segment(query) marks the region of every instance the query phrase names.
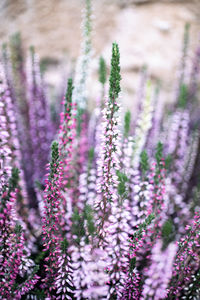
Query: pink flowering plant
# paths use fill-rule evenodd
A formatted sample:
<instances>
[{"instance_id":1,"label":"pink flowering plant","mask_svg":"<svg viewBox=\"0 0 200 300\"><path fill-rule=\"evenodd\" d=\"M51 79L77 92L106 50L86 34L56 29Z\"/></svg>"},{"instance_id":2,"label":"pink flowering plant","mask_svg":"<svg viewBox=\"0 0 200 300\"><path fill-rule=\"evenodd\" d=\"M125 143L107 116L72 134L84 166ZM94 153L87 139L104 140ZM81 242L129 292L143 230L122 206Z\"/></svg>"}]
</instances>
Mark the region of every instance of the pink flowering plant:
<instances>
[{"instance_id":1,"label":"pink flowering plant","mask_svg":"<svg viewBox=\"0 0 200 300\"><path fill-rule=\"evenodd\" d=\"M9 47L3 47L0 65L0 299L16 300L21 299L62 299L95 300L200 299L200 204L200 128L198 95L200 63L200 47L195 51L193 60L189 60L188 52L189 40L189 25L185 29L182 54L173 104L165 105L162 101L162 91L160 85L152 82L146 68L141 70L141 80L137 94L138 106L134 106L134 110L123 111L121 103L122 94L119 45L115 42L112 46L112 50L109 82L107 82L107 66L102 56L99 61L99 93L96 98L96 107L91 111L88 102L89 89L88 82L92 57L91 23L92 19L92 8L90 0L86 0L83 22L83 43L74 78L68 78L65 95L50 105L45 84L45 76L35 50L31 48L26 62L19 34L12 37Z\"/></svg>"}]
</instances>

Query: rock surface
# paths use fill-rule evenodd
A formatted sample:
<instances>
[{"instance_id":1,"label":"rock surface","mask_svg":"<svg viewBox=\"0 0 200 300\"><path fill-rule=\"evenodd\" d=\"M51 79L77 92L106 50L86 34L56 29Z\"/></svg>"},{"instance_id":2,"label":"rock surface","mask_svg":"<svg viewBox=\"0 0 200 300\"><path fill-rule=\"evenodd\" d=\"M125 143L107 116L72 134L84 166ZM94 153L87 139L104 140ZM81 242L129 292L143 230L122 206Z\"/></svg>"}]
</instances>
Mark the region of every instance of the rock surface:
<instances>
[{"instance_id":1,"label":"rock surface","mask_svg":"<svg viewBox=\"0 0 200 300\"><path fill-rule=\"evenodd\" d=\"M137 76L141 67L145 64L147 65L152 79L160 79L163 83L163 88L165 92L164 98L171 97L168 93L174 85L174 81L176 77L176 70L180 60L184 25L187 22L191 23L191 35L190 40L191 52L197 45L199 41L200 19L200 2L191 0L186 1L172 1L162 0L158 1L142 0L93 0L95 16L94 25L93 43L95 51L94 56L97 59L102 52L109 64L112 41L117 41L120 47L123 78L123 90L129 95L135 92L138 83ZM26 50L30 45L34 45L41 58L53 61L59 66L65 61L72 61L76 59L80 51L80 44L81 34L80 30L81 18L81 10L83 6L83 1L79 0L2 0L0 3L0 38L2 43L8 40L10 35L17 31L21 32L23 43ZM48 82L52 84L59 80L58 75L59 68L49 68ZM97 62L93 61L94 73L97 68ZM192 54L190 54L188 59L192 59ZM129 96L130 104L132 98Z\"/></svg>"}]
</instances>

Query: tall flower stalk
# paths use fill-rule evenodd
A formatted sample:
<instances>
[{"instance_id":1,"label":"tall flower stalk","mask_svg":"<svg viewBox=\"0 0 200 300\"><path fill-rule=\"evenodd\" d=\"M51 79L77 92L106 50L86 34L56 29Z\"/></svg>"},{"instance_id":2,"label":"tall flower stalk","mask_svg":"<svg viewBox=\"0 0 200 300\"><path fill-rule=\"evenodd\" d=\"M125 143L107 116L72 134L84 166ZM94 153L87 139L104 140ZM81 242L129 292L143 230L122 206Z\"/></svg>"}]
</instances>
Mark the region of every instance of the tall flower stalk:
<instances>
[{"instance_id":1,"label":"tall flower stalk","mask_svg":"<svg viewBox=\"0 0 200 300\"><path fill-rule=\"evenodd\" d=\"M119 145L119 134L118 127L119 121L118 117L119 105L117 102L120 90L120 80L121 80L119 60L120 58L119 49L117 44L113 43L112 51L111 70L109 82L110 82L109 97L106 103L106 106L103 112L103 125L102 146L98 163L99 183L98 182L99 202L97 205L101 218L98 227L99 238L102 239L104 236L104 224L108 217L109 216L112 203L117 200L117 195L116 190L118 183L116 172L119 168L119 163L118 156L120 152Z\"/></svg>"},{"instance_id":2,"label":"tall flower stalk","mask_svg":"<svg viewBox=\"0 0 200 300\"><path fill-rule=\"evenodd\" d=\"M32 148L34 149L32 156L34 163L34 169L33 176L34 184L37 180L42 184L44 183L45 167L48 161L48 157L51 140L52 139L51 132L51 122L49 112L49 106L46 97L45 90L42 77L40 71L39 59L35 52L34 48L32 46L30 50L30 55L28 63L27 81L28 85L28 95L29 107L32 107L29 111L30 135L32 144ZM40 146L38 149L38 143ZM40 164L37 163L40 161Z\"/></svg>"},{"instance_id":3,"label":"tall flower stalk","mask_svg":"<svg viewBox=\"0 0 200 300\"><path fill-rule=\"evenodd\" d=\"M3 185L0 195L1 200L0 211L1 218L0 227L1 238L0 239L0 260L1 264L0 269L0 293L2 298L10 300L13 299L17 300L30 291L34 286L37 282L39 278L36 274L38 267L33 268L34 264L31 260L28 259L26 248L25 246L24 231L22 227L17 219L16 202L17 189L18 183L18 169L13 169L10 177L8 183ZM20 276L21 278L21 283L19 284L16 279Z\"/></svg>"},{"instance_id":4,"label":"tall flower stalk","mask_svg":"<svg viewBox=\"0 0 200 300\"><path fill-rule=\"evenodd\" d=\"M58 146L58 142L53 142L52 144L51 161L49 166L49 170L48 177L46 181L46 186L45 190L44 203L43 229L43 239L44 251L47 251L48 255L45 259L45 266L46 276L44 280L44 286L46 290L47 295L51 295L56 288L54 277L57 272L59 263L58 260L59 254L59 246L62 240L63 216L63 212L61 209L61 205L62 197L61 193L62 181L62 166L60 160Z\"/></svg>"},{"instance_id":5,"label":"tall flower stalk","mask_svg":"<svg viewBox=\"0 0 200 300\"><path fill-rule=\"evenodd\" d=\"M66 218L66 222L68 223L72 215L73 208L73 204L74 194L73 196L74 188L73 179L75 175L76 177L75 171L72 166L75 158L74 154L76 145L75 141L76 133L76 104L72 102L73 85L71 77L68 81L68 85L65 97L63 104L64 104L64 110L61 114L60 126L59 133L59 150L60 158L62 162L63 166L63 176L62 189L64 194L63 209L67 211Z\"/></svg>"},{"instance_id":6,"label":"tall flower stalk","mask_svg":"<svg viewBox=\"0 0 200 300\"><path fill-rule=\"evenodd\" d=\"M137 120L137 124L136 124L134 136L133 141L132 163L134 169L138 169L137 168L139 164L141 154L144 149L145 143L146 143L147 135L152 125L153 106L152 105L151 87L151 83L152 82L148 81L147 88L146 96L144 102L143 101L143 106L140 113L140 117Z\"/></svg>"},{"instance_id":7,"label":"tall flower stalk","mask_svg":"<svg viewBox=\"0 0 200 300\"><path fill-rule=\"evenodd\" d=\"M75 77L75 88L73 94L73 98L76 103L77 103L80 110L85 110L87 103L87 84L88 76L90 69L90 65L92 49L91 37L92 25L92 1L90 0L85 0L85 8L83 13L82 34L82 39L81 52L77 63Z\"/></svg>"}]
</instances>

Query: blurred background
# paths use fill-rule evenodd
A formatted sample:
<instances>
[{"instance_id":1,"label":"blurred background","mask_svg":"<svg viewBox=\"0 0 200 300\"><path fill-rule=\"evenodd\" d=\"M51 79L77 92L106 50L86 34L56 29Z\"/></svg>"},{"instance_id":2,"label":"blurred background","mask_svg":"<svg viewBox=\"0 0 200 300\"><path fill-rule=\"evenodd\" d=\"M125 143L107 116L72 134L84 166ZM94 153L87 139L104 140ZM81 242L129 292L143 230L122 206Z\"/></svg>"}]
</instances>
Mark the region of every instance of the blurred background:
<instances>
[{"instance_id":1,"label":"blurred background","mask_svg":"<svg viewBox=\"0 0 200 300\"><path fill-rule=\"evenodd\" d=\"M193 58L192 53L199 42L200 32L200 0L180 1L154 0L93 0L94 13L93 28L93 47L92 76L97 78L98 60L101 53L109 65L112 42L115 41L119 43L121 58L123 97L130 106L133 102L133 96L136 91L142 66L147 65L152 81L160 80L162 85L163 99L167 101L173 100L173 94L177 73L177 69L180 62L183 36L185 23L190 23L190 41L189 60ZM8 42L11 35L20 32L25 52L32 44L45 67L45 79L52 93L56 87L61 86L66 77L70 75L73 71L76 60L80 52L81 36L81 18L84 1L79 0L0 0L0 35L1 43ZM95 85L89 96L95 97L96 90Z\"/></svg>"}]
</instances>

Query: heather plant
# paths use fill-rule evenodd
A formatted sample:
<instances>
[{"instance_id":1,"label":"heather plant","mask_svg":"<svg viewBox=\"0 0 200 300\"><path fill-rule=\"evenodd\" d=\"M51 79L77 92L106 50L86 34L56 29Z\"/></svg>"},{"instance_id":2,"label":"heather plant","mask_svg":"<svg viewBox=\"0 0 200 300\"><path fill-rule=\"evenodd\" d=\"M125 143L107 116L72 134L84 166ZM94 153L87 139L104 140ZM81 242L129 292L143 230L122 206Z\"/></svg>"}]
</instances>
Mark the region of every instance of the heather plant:
<instances>
[{"instance_id":1,"label":"heather plant","mask_svg":"<svg viewBox=\"0 0 200 300\"><path fill-rule=\"evenodd\" d=\"M80 55L73 78L68 78L65 96L57 102L62 109L59 128L51 117L51 112L46 90L44 74L40 71L40 61L35 50L32 46L26 60L19 34L15 35L7 46L4 45L0 67L0 299L79 299L137 300L142 299L200 299L200 266L199 262L200 232L199 200L200 194L200 142L198 94L200 63L199 46L191 63L188 56L189 40L189 25L186 25L173 106L162 103L162 89L159 82L154 83L150 78L147 66L141 69L141 81L136 95L137 103L136 114L133 110L122 111L123 88L121 86L120 51L118 44L114 42L112 46L109 80L107 80L107 66L102 56L99 60L99 93L96 100L96 108L91 112L88 107L88 81L92 58L92 2L87 0L83 16L83 38Z\"/></svg>"},{"instance_id":2,"label":"heather plant","mask_svg":"<svg viewBox=\"0 0 200 300\"><path fill-rule=\"evenodd\" d=\"M0 284L0 294L2 299L21 299L21 296L25 294L31 290L37 282L39 278L37 274L38 268L30 258L30 252L28 248L25 239L24 231L21 225L22 224L20 216L18 216L16 209L17 189L19 177L19 169L13 168L8 182L3 185L0 196L1 200L0 213L1 211L1 223L0 228L1 236L0 243L1 241L0 254L1 265Z\"/></svg>"}]
</instances>

